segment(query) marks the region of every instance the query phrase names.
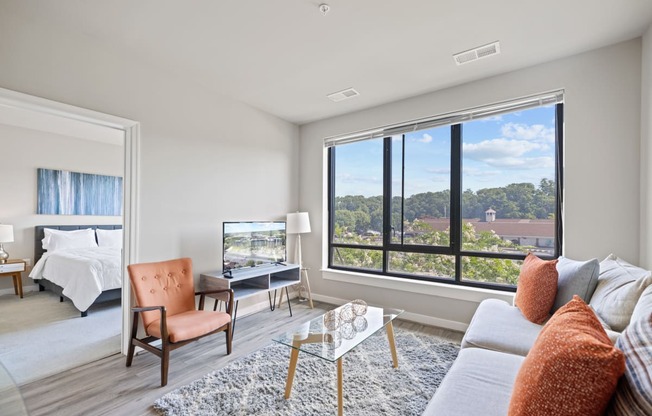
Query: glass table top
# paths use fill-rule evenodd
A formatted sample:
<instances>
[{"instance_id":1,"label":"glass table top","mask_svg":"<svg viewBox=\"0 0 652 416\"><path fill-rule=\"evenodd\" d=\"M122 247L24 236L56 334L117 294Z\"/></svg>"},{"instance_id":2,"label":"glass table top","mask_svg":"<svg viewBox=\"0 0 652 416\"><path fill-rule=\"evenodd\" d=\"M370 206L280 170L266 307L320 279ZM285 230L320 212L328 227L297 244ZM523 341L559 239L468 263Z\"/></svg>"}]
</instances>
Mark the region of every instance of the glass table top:
<instances>
[{"instance_id":1,"label":"glass table top","mask_svg":"<svg viewBox=\"0 0 652 416\"><path fill-rule=\"evenodd\" d=\"M380 308L357 303L355 301L341 306L303 324L293 330L277 336L273 340L277 342L329 361L336 361L372 335L378 332L405 311L398 309Z\"/></svg>"}]
</instances>

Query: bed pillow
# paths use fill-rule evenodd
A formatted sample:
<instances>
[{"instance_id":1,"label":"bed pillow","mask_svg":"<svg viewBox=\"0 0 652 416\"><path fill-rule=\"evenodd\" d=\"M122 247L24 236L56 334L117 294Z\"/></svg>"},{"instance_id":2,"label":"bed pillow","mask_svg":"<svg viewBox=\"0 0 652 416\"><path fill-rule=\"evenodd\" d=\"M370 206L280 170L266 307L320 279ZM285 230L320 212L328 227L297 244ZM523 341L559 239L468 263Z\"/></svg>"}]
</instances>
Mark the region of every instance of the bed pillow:
<instances>
[{"instance_id":1,"label":"bed pillow","mask_svg":"<svg viewBox=\"0 0 652 416\"><path fill-rule=\"evenodd\" d=\"M56 234L59 235L65 235L69 236L80 235L84 235L84 236L90 232L92 233L93 229L89 228L85 229L73 230L61 230L48 228L44 228L44 238L40 241L42 241L42 248L45 250L49 250L50 240L51 236Z\"/></svg>"},{"instance_id":2,"label":"bed pillow","mask_svg":"<svg viewBox=\"0 0 652 416\"><path fill-rule=\"evenodd\" d=\"M600 317L615 331L622 332L629 323L634 309L642 293L652 282L652 273L647 270L637 267L612 254L600 263L600 273L596 289L590 300L590 304Z\"/></svg>"},{"instance_id":3,"label":"bed pillow","mask_svg":"<svg viewBox=\"0 0 652 416\"><path fill-rule=\"evenodd\" d=\"M122 248L123 237L123 233L122 229L110 230L96 229L98 247L107 247Z\"/></svg>"},{"instance_id":4,"label":"bed pillow","mask_svg":"<svg viewBox=\"0 0 652 416\"><path fill-rule=\"evenodd\" d=\"M514 304L529 321L538 324L542 324L548 318L554 303L557 291L558 273L556 269L557 259L549 261L542 260L530 252L521 267L516 293L514 300Z\"/></svg>"},{"instance_id":5,"label":"bed pillow","mask_svg":"<svg viewBox=\"0 0 652 416\"><path fill-rule=\"evenodd\" d=\"M50 252L66 249L87 248L98 247L95 238L95 233L93 229L86 229L84 230L77 230L80 232L60 232L50 233L47 244L47 251Z\"/></svg>"},{"instance_id":6,"label":"bed pillow","mask_svg":"<svg viewBox=\"0 0 652 416\"><path fill-rule=\"evenodd\" d=\"M586 261L577 261L561 256L557 264L558 278L558 286L557 293L551 313L553 313L571 300L573 295L577 295L586 302L589 302L598 282L600 268L598 259L594 259Z\"/></svg>"},{"instance_id":7,"label":"bed pillow","mask_svg":"<svg viewBox=\"0 0 652 416\"><path fill-rule=\"evenodd\" d=\"M618 383L625 370L625 358L623 353L612 345L594 313L576 294L570 302L558 310L542 329L537 339L522 364L516 377L508 410L508 416L548 416L602 415L606 409Z\"/></svg>"}]
</instances>

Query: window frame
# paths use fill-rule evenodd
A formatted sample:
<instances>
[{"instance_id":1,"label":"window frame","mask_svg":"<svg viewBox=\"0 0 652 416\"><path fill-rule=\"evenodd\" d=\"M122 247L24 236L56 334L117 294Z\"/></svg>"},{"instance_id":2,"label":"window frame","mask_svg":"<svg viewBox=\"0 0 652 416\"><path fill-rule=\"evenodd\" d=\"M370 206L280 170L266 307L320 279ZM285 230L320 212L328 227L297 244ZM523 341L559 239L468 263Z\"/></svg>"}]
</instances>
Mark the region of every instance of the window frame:
<instances>
[{"instance_id":1,"label":"window frame","mask_svg":"<svg viewBox=\"0 0 652 416\"><path fill-rule=\"evenodd\" d=\"M462 179L462 136L463 121L450 125L451 133L450 220L450 237L449 246L430 246L400 243L391 242L392 162L392 135L387 135L383 139L383 242L381 246L340 243L334 242L335 217L335 173L336 145L327 148L328 239L328 269L356 272L456 285L514 292L517 286L497 283L462 280L462 257L474 257L524 260L527 254L515 254L469 251L462 250ZM402 273L389 270L389 252L403 252L446 255L455 257L455 278L437 277ZM561 256L563 240L563 147L564 103L558 101L555 105L555 219L554 254L550 256L539 256L545 259L553 259ZM346 248L382 251L382 270L378 270L335 265L333 261L337 248ZM404 208L405 194L401 195ZM406 150L403 148L403 159Z\"/></svg>"}]
</instances>

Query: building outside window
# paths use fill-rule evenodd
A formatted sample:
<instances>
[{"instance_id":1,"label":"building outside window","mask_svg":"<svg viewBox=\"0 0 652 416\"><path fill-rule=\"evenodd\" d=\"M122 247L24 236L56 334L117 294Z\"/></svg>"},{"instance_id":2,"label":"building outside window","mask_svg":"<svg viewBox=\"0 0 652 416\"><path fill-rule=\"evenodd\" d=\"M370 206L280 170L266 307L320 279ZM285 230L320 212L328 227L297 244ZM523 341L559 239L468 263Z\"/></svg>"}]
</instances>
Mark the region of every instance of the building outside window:
<instances>
[{"instance_id":1,"label":"building outside window","mask_svg":"<svg viewBox=\"0 0 652 416\"><path fill-rule=\"evenodd\" d=\"M517 282L520 266L526 254L532 252L543 258L556 258L561 251L562 172L561 167L563 124L562 91L512 101L327 140L329 170L329 267L408 278L513 290Z\"/></svg>"}]
</instances>

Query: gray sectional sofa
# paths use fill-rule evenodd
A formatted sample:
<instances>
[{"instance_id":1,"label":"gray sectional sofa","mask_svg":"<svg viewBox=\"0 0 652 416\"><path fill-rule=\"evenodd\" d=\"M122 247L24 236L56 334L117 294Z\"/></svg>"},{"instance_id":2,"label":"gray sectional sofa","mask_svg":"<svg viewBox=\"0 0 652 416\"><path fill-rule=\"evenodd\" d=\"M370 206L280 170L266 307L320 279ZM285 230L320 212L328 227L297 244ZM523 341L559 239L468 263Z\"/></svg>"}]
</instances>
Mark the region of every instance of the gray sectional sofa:
<instances>
[{"instance_id":1,"label":"gray sectional sofa","mask_svg":"<svg viewBox=\"0 0 652 416\"><path fill-rule=\"evenodd\" d=\"M527 320L517 307L496 299L487 299L480 304L464 336L459 355L425 410L424 415L451 416L469 415L496 416L507 415L514 382L523 361L536 340L542 327ZM652 319L652 277L650 272L631 265L612 255L599 264L597 260L582 262L561 258L557 266L559 274L557 297L551 314L571 299L574 294L578 295L593 308L613 343L617 338L620 331L614 331L607 322L613 322L619 330L631 320L642 319Z\"/></svg>"}]
</instances>

